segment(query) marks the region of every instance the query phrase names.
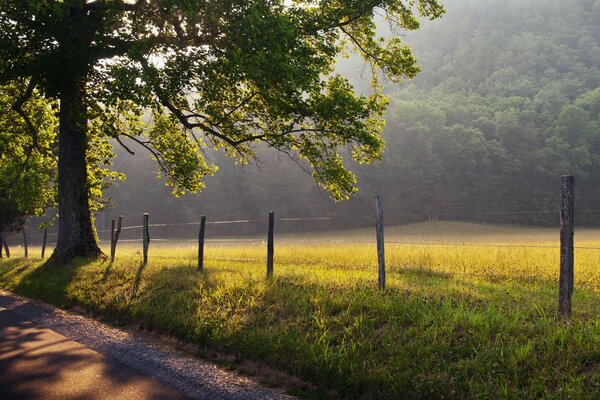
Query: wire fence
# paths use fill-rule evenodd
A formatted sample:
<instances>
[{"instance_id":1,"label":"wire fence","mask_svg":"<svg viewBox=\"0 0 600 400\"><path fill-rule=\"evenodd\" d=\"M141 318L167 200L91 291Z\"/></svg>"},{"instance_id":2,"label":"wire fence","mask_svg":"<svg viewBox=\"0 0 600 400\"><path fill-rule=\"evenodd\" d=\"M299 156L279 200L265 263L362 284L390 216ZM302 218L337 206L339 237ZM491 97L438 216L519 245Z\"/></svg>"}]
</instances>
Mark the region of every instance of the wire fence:
<instances>
[{"instance_id":1,"label":"wire fence","mask_svg":"<svg viewBox=\"0 0 600 400\"><path fill-rule=\"evenodd\" d=\"M402 246L412 246L428 251L437 247L450 248L514 249L551 251L558 254L560 247L558 240L553 244L523 244L490 242L476 243L449 241L386 240L384 244L402 247L398 251L407 251ZM257 248L250 256L242 257L226 256L227 249L203 257L207 261L217 261L241 263L261 263L266 261L266 250L267 240L266 236L262 238L257 237L209 238L204 239L204 245L225 246L232 244ZM195 262L197 255L195 250L198 245L198 238L183 238L155 237L151 235L150 242L157 246L154 251L150 251L149 259ZM516 275L490 270L482 273L477 270L464 270L460 268L439 268L429 265L423 266L417 261L412 265L406 265L391 256L387 273L395 274L416 269L424 273L439 273L454 277L482 277L494 279L514 279ZM275 236L278 248L305 245L316 247L329 246L353 246L358 245L375 247L377 241L373 232L373 239L328 238L316 239L306 239L296 236ZM117 259L126 260L139 260L143 258L142 232L144 225L122 226L122 231L134 231L138 238L119 239L118 244L124 245L116 254ZM200 227L200 222L185 222L183 223L166 223L148 224L151 233L159 233L167 228L178 227ZM275 219L276 227L286 222L315 221L330 221L337 217L305 218L291 217ZM207 225L237 225L253 223L266 225L266 221L246 219L248 220L230 220L206 222ZM168 255L162 253L160 245L165 245L189 249ZM99 242L110 249L110 235L104 235ZM438 225L444 225L447 221L439 220L428 224L434 232ZM600 285L583 282L577 285L600 290ZM578 250L600 250L600 247L588 246L574 246ZM389 247L387 256L393 255L397 250ZM110 234L112 230L98 230L100 234ZM375 264L376 253L373 249L371 262ZM31 238L41 238L43 234L27 235ZM11 238L13 243L18 242L20 238L16 235ZM410 226L401 226L397 228L410 230ZM282 263L290 262L289 258L281 259ZM54 246L56 242L48 242L48 247ZM335 259L329 264L335 268ZM305 258L302 262L311 262ZM362 263L359 268L365 268Z\"/></svg>"},{"instance_id":2,"label":"wire fence","mask_svg":"<svg viewBox=\"0 0 600 400\"><path fill-rule=\"evenodd\" d=\"M363 235L358 239L349 238L344 234L351 230L339 230L333 227L330 232L322 229L314 231L306 230L290 231L277 239L282 242L329 244L376 244L376 238L368 239ZM412 240L386 240L385 244L445 246L484 247L531 248L559 249L558 235L556 235L556 245L538 244L522 244L489 242L481 243L471 243L463 241L447 241L455 235L447 232L446 240L434 241ZM280 223L291 222L322 222L363 219L374 223L374 218L369 216L363 216L337 217L293 217L279 218L274 221L281 227ZM250 237L246 237L230 232L222 237L206 238L205 243L251 243L266 244L266 237L259 237L258 233ZM173 232L167 232L158 237L152 236L151 241L156 242L189 244L198 242L197 237L192 238L183 236L177 231L174 236L168 236ZM121 226L121 231L132 231L128 238L119 238L118 243L141 243L143 239L140 233L144 229L144 225ZM266 220L252 219L243 219L239 220L227 220L207 221L205 225L223 225L236 226L249 224L266 225ZM199 227L201 222L179 222L177 223L152 223L146 226L154 232L162 230L157 228ZM518 211L513 212L492 212L472 214L478 215L550 214L555 215L558 223L560 211ZM110 242L111 229L98 229L100 243ZM35 242L44 237L44 233L30 234L32 229L28 228L27 237ZM586 250L600 250L600 239L597 246L574 246L575 249ZM454 220L437 218L432 221L424 221L422 222L432 222L434 232L436 223L452 222ZM17 246L20 239L18 233L8 236ZM578 213L600 213L600 210L578 210ZM58 237L58 232L48 232L47 237ZM343 236L340 238L326 238L327 234ZM319 239L307 239L302 237L317 235ZM407 227L404 236L410 235L410 226ZM47 242L47 245L55 245L57 242ZM397 229L404 229L400 225ZM539 241L544 241L540 237ZM440 216L444 214L436 214Z\"/></svg>"},{"instance_id":3,"label":"wire fence","mask_svg":"<svg viewBox=\"0 0 600 400\"><path fill-rule=\"evenodd\" d=\"M288 232L276 239L280 242L286 243L343 244L377 244L376 238L368 239L362 233L358 239L348 237L352 230L339 230L334 227L331 232L321 229L317 231L303 230ZM444 240L435 241L429 240L385 240L386 244L432 246L495 247L543 249L560 249L557 235L556 245L540 244L521 244L496 242L472 243L461 241L447 241L453 237L453 233L448 233ZM289 217L274 219L279 229L281 223L292 222L326 222L361 219L370 221L374 224L375 217L363 215L361 216L335 217ZM268 239L257 234L247 237L232 232L222 237L205 238L205 243L247 243L266 244ZM173 232L167 232L162 234L167 236L150 237L152 242L172 243L189 245L198 243L198 237L186 237L177 231L174 236L168 236ZM121 227L122 235L131 232L130 236L120 238L117 243L141 243L143 239L141 233L145 225L127 225ZM251 224L266 225L266 219L240 219L238 220L227 220L207 221L205 225L224 226L237 226ZM555 215L558 223L560 211L554 211L541 210L532 211L487 212L483 213L461 214L461 216L472 215L507 215L530 214L548 214ZM179 222L175 223L149 223L146 228L160 232L162 228L182 228L199 227L202 222ZM39 230L28 226L27 235L30 245L41 245L41 239L45 236L41 228L37 234L30 231ZM431 222L432 233L420 236L434 236L436 223L452 222L452 219L439 219L439 216L450 216L459 214L440 214ZM111 229L97 229L100 243L109 243ZM5 236L8 243L20 247L22 239L18 233ZM597 246L573 246L576 250L600 250L600 239ZM600 213L600 210L590 210L577 210L578 213ZM58 232L47 232L46 237L53 238L58 237ZM341 236L341 238L326 238L328 234ZM55 241L47 241L47 246L57 245ZM406 226L407 230L403 236L410 235L410 227ZM316 235L316 239L304 238ZM401 225L397 229L404 229ZM541 237L538 241L545 241ZM352 228L357 230L362 228Z\"/></svg>"},{"instance_id":4,"label":"wire fence","mask_svg":"<svg viewBox=\"0 0 600 400\"><path fill-rule=\"evenodd\" d=\"M554 211L541 210L536 211L489 212L481 213L466 213L458 214L446 213L434 214L437 218L432 222L449 222L456 220L449 218L438 218L443 216L496 215L543 214L555 215L558 225L560 211ZM288 222L323 222L355 220L360 219L374 223L374 216L361 215L363 216L333 217L326 216L320 217L291 217L279 218L275 220L278 224ZM235 225L260 224L266 225L266 219L241 219L237 220L227 220L207 221L205 225L227 225L231 226ZM157 228L196 227L200 226L201 222L179 222L175 223L149 223L147 228ZM389 241L385 243L408 244L457 245L463 245L468 246L477 244L461 243L432 242ZM43 230L28 226L27 238L43 238ZM264 241L264 239L250 238L237 238L233 236L228 239L207 239L207 241ZM196 239L176 237L152 238L156 241L160 240L178 242L186 242L196 241ZM331 239L331 242L350 243L375 243L375 240ZM109 240L110 229L97 229L96 231L99 235L101 240ZM145 225L127 225L120 228L124 231L142 230ZM489 246L528 247L540 247L535 245L517 246L506 243L488 243ZM600 213L600 210L593 210L577 210L577 213ZM10 234L6 237L18 242L19 234ZM58 231L48 231L47 237L58 237ZM124 239L118 241L142 241L141 235L139 238ZM316 232L306 231L299 231L300 234L311 234ZM298 239L298 241L307 242L311 240ZM30 233L37 230L41 233ZM322 240L313 240L318 243ZM594 247L594 249L600 249L600 247Z\"/></svg>"},{"instance_id":5,"label":"wire fence","mask_svg":"<svg viewBox=\"0 0 600 400\"><path fill-rule=\"evenodd\" d=\"M333 229L332 232L314 231L307 230L293 231L276 236L277 242L283 245L294 245L298 244L309 245L375 245L377 241L375 235L370 239L363 233L359 234L354 238L350 233ZM560 245L556 234L556 244L517 243L495 242L486 241L481 243L462 241L452 241L453 233L444 236L438 235L439 240L396 240L397 232L384 242L389 245L422 246L502 248L535 249L547 249L560 250ZM201 222L178 222L176 223L151 223L146 227L152 231L150 242L155 243L193 247L198 244L198 237L190 237L190 231L184 232L175 232L175 236L170 236L169 228L196 228L200 226ZM267 245L267 236L253 235L249 237L235 235L230 231L229 236L204 238L204 242L208 244L223 245L228 244L255 245ZM287 217L275 219L278 229L285 223L304 222L315 222L319 223L344 220L354 220L359 219L374 221L374 217L364 215L348 217L333 216L315 217ZM145 225L127 225L121 227L122 237L118 239L118 243L130 245L143 243L143 239L141 233ZM266 226L266 220L252 219L240 219L236 220L228 220L206 221L207 226L236 226L254 224L261 226ZM535 213L556 215L558 221L559 211L540 210L536 211L493 212L478 214L531 214ZM30 245L40 246L44 233L30 234L31 227L27 234ZM110 229L98 229L101 244L110 244ZM600 250L600 239L597 245L575 245L574 250ZM18 233L7 237L9 243L14 246L22 247ZM429 223L432 232L428 236L435 235L435 225L441 225L448 220L437 219ZM410 235L410 226L395 228L400 230L406 229L402 236ZM579 213L600 213L600 210L580 210ZM47 232L47 238L56 238L58 232ZM56 245L56 241L52 240L45 244L50 248ZM338 239L327 235L342 235ZM161 258L160 254L152 254L152 257ZM257 257L247 260L260 261ZM536 240L545 241L544 237ZM310 237L316 234L317 238ZM529 240L536 241L535 237Z\"/></svg>"},{"instance_id":6,"label":"wire fence","mask_svg":"<svg viewBox=\"0 0 600 400\"><path fill-rule=\"evenodd\" d=\"M594 252L600 250L600 231L578 245L574 245L572 232L575 215L585 216L596 213L600 213L600 209L584 209L575 211L574 205L566 209L563 189L563 204L561 210L530 210L496 211L428 214L424 221L428 229L419 232L413 225L393 226L384 238L382 200L376 195L377 212L372 215L332 216L286 216L276 219L271 211L268 219L255 218L212 220L203 217L198 221L148 223L150 217L144 213L141 225L136 224L121 226L121 220L130 221L132 217L120 218L116 230L114 219L110 229L97 229L101 244L109 248L112 262L119 257L139 257L146 261L150 259L196 259L201 270L204 259L243 262L267 262L268 275L272 273L274 241L279 248L305 246L320 247L377 246L363 262L373 264L377 258L380 288L385 288L386 256L388 257L388 271L393 273L399 270L398 266L419 266L434 267L444 273L463 276L503 276L502 271L494 271L490 268L481 273L482 269L468 269L463 264L469 248L484 248L482 259L495 257L489 249L515 249L533 252L550 252L552 257L560 255L560 268L556 268L552 276L564 279L564 262L572 261L574 251ZM556 228L543 228L545 233L511 230L505 227L489 226L485 234L474 232L468 237L464 232L444 231L444 221L471 216L524 216L541 215L554 220ZM28 255L28 242L39 244L42 239L42 251L55 245L58 233L46 231L34 234L29 229L23 231L22 244L24 255ZM232 245L251 247L255 250L246 256L227 255L227 249L204 255L204 246L220 247ZM456 252L451 268L441 268L431 260L435 248L445 248L440 253ZM162 246L186 247L190 250L197 248L199 252L191 251L180 251L173 255L160 253ZM292 252L287 258L280 256L276 261L293 262L295 258L310 262L306 257ZM5 252L19 240L18 233L3 240ZM344 230L339 228L341 222L352 222L353 227ZM571 242L565 241L568 237L565 226L571 229ZM529 263L527 253L519 253L522 259ZM527 271L523 269L517 276L527 276ZM515 237L515 232L522 234L524 238ZM330 260L330 265L334 266L337 260ZM412 256L403 258L403 252ZM558 230L559 225L561 229L560 242ZM600 252L595 261L600 262ZM383 248L392 245L387 252ZM155 246L157 251L149 252Z\"/></svg>"}]
</instances>

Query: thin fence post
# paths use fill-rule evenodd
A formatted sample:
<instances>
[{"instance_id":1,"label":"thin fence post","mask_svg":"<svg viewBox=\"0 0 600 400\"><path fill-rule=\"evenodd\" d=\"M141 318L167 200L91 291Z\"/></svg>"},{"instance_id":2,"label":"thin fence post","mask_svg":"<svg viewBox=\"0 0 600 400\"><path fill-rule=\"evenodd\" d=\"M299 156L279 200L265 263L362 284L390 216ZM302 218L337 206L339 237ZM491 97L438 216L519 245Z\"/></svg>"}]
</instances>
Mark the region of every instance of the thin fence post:
<instances>
[{"instance_id":1,"label":"thin fence post","mask_svg":"<svg viewBox=\"0 0 600 400\"><path fill-rule=\"evenodd\" d=\"M2 244L4 248L5 252L7 258L10 258L10 251L6 237L3 234L3 244Z\"/></svg>"},{"instance_id":2,"label":"thin fence post","mask_svg":"<svg viewBox=\"0 0 600 400\"><path fill-rule=\"evenodd\" d=\"M149 215L148 213L144 213L143 218L143 261L144 265L146 265L148 260L148 249L150 240L148 227Z\"/></svg>"},{"instance_id":3,"label":"thin fence post","mask_svg":"<svg viewBox=\"0 0 600 400\"><path fill-rule=\"evenodd\" d=\"M270 210L269 215L268 232L267 255L267 277L269 280L273 278L274 260L274 212Z\"/></svg>"},{"instance_id":4,"label":"thin fence post","mask_svg":"<svg viewBox=\"0 0 600 400\"><path fill-rule=\"evenodd\" d=\"M205 234L206 216L201 216L198 241L198 271L201 272L203 271L204 247L205 241Z\"/></svg>"},{"instance_id":5,"label":"thin fence post","mask_svg":"<svg viewBox=\"0 0 600 400\"><path fill-rule=\"evenodd\" d=\"M28 258L28 243L27 239L26 230L24 227L22 230L23 239L24 251L24 257L27 258Z\"/></svg>"},{"instance_id":6,"label":"thin fence post","mask_svg":"<svg viewBox=\"0 0 600 400\"><path fill-rule=\"evenodd\" d=\"M115 258L116 256L116 250L117 246L120 236L122 225L123 217L121 214L118 218L117 227L115 232L114 243L114 248Z\"/></svg>"},{"instance_id":7,"label":"thin fence post","mask_svg":"<svg viewBox=\"0 0 600 400\"><path fill-rule=\"evenodd\" d=\"M559 289L559 310L562 317L566 319L571 319L571 302L574 286L574 213L575 207L574 180L574 176L561 176L561 213L560 220L561 228L560 235L561 245L560 266Z\"/></svg>"},{"instance_id":8,"label":"thin fence post","mask_svg":"<svg viewBox=\"0 0 600 400\"><path fill-rule=\"evenodd\" d=\"M4 241L2 233L0 231L0 259L3 258L3 239Z\"/></svg>"},{"instance_id":9,"label":"thin fence post","mask_svg":"<svg viewBox=\"0 0 600 400\"><path fill-rule=\"evenodd\" d=\"M113 263L115 259L115 220L113 219L111 220L110 237L111 259L111 263Z\"/></svg>"},{"instance_id":10,"label":"thin fence post","mask_svg":"<svg viewBox=\"0 0 600 400\"><path fill-rule=\"evenodd\" d=\"M380 195L375 195L376 211L376 227L377 243L378 265L378 285L380 290L385 289L386 282L385 263L384 238L384 233L383 210L382 199Z\"/></svg>"},{"instance_id":11,"label":"thin fence post","mask_svg":"<svg viewBox=\"0 0 600 400\"><path fill-rule=\"evenodd\" d=\"M47 226L44 227L43 240L41 252L41 258L44 259L45 257L45 253L47 242Z\"/></svg>"}]
</instances>

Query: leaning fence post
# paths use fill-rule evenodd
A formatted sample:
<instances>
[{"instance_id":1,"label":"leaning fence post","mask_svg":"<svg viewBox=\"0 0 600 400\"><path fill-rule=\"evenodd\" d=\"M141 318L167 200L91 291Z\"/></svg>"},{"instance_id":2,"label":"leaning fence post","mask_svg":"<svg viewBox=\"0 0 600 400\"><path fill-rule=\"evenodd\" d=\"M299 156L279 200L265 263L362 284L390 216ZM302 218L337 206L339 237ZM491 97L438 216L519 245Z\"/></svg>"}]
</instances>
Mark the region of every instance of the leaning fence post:
<instances>
[{"instance_id":1,"label":"leaning fence post","mask_svg":"<svg viewBox=\"0 0 600 400\"><path fill-rule=\"evenodd\" d=\"M267 255L267 278L270 280L273 276L274 254L274 212L270 210L269 215L268 232Z\"/></svg>"},{"instance_id":2,"label":"leaning fence post","mask_svg":"<svg viewBox=\"0 0 600 400\"><path fill-rule=\"evenodd\" d=\"M201 216L200 226L199 230L198 247L198 271L201 272L203 271L204 245L205 241L205 230L206 218L205 216Z\"/></svg>"},{"instance_id":3,"label":"leaning fence post","mask_svg":"<svg viewBox=\"0 0 600 400\"><path fill-rule=\"evenodd\" d=\"M44 259L45 255L45 251L47 242L47 226L44 227L43 240L41 252L41 258Z\"/></svg>"},{"instance_id":4,"label":"leaning fence post","mask_svg":"<svg viewBox=\"0 0 600 400\"><path fill-rule=\"evenodd\" d=\"M376 211L376 225L377 243L378 265L378 281L379 289L385 289L386 280L385 269L384 235L383 210L381 195L375 195Z\"/></svg>"},{"instance_id":5,"label":"leaning fence post","mask_svg":"<svg viewBox=\"0 0 600 400\"><path fill-rule=\"evenodd\" d=\"M149 215L148 213L144 213L143 218L143 261L144 265L146 265L148 260L148 249L150 240L149 235L148 225Z\"/></svg>"},{"instance_id":6,"label":"leaning fence post","mask_svg":"<svg viewBox=\"0 0 600 400\"><path fill-rule=\"evenodd\" d=\"M113 263L115 259L115 221L113 218L111 221L110 235L110 239L111 259L111 263Z\"/></svg>"},{"instance_id":7,"label":"leaning fence post","mask_svg":"<svg viewBox=\"0 0 600 400\"><path fill-rule=\"evenodd\" d=\"M559 290L559 310L562 317L568 319L571 317L571 302L574 286L574 211L575 207L574 184L574 176L561 176L561 215L560 219L561 227L560 237L561 243Z\"/></svg>"},{"instance_id":8,"label":"leaning fence post","mask_svg":"<svg viewBox=\"0 0 600 400\"><path fill-rule=\"evenodd\" d=\"M22 230L23 239L24 251L24 257L27 258L28 258L28 243L27 239L26 230L24 227Z\"/></svg>"}]
</instances>

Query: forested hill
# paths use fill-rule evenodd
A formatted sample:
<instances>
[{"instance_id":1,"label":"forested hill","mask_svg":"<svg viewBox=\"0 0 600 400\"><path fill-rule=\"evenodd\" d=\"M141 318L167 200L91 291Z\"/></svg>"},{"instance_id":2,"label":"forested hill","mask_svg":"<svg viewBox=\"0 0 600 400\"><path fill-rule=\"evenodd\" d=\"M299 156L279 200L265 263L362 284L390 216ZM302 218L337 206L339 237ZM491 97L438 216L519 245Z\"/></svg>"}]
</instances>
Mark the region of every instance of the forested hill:
<instances>
[{"instance_id":1,"label":"forested hill","mask_svg":"<svg viewBox=\"0 0 600 400\"><path fill-rule=\"evenodd\" d=\"M580 190L579 206L588 206L600 200L598 187L600 172L600 0L531 0L527 1L485 0L451 1L446 18L438 24L428 24L410 39L424 71L410 86L392 91L393 105L389 113L387 133L388 153L381 171L396 171L401 177L400 182L410 200L409 209L430 207L432 212L544 209L556 208L558 175L576 174Z\"/></svg>"},{"instance_id":2,"label":"forested hill","mask_svg":"<svg viewBox=\"0 0 600 400\"><path fill-rule=\"evenodd\" d=\"M434 214L449 218L451 214L556 209L559 198L559 174L577 175L577 203L579 208L600 208L600 34L600 0L454 0L446 2L448 13L442 20L423 24L422 29L406 36L424 70L412 83L385 87L391 102L385 134L387 145L383 163L355 170L360 178L361 195L343 204L333 204L311 184L311 179L292 163L265 155L261 172L251 166L242 171L230 162L220 160L221 169L202 194L173 199L156 179L148 161L121 156L117 163L128 175L128 180L110 190L117 206L107 214L155 212L163 219L179 220L194 219L202 212L218 218L262 215L271 207L288 216L348 215L371 213L372 193L383 193L387 215L396 220L411 220ZM351 79L364 87L355 67L344 69Z\"/></svg>"}]
</instances>

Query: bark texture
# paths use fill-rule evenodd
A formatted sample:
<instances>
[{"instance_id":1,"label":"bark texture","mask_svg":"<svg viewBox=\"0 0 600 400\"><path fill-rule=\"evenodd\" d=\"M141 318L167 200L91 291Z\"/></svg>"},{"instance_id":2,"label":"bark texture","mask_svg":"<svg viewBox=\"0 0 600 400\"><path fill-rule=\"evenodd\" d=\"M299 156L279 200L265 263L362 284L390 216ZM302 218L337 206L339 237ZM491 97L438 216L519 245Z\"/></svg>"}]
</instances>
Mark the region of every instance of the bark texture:
<instances>
[{"instance_id":1,"label":"bark texture","mask_svg":"<svg viewBox=\"0 0 600 400\"><path fill-rule=\"evenodd\" d=\"M84 79L75 81L72 85L64 86L60 96L59 135L58 182L58 206L59 210L58 229L58 240L52 259L71 259L75 257L90 257L95 258L103 255L98 245L89 207L89 196L87 182L86 150L88 145L87 136L87 108L85 102Z\"/></svg>"}]
</instances>

